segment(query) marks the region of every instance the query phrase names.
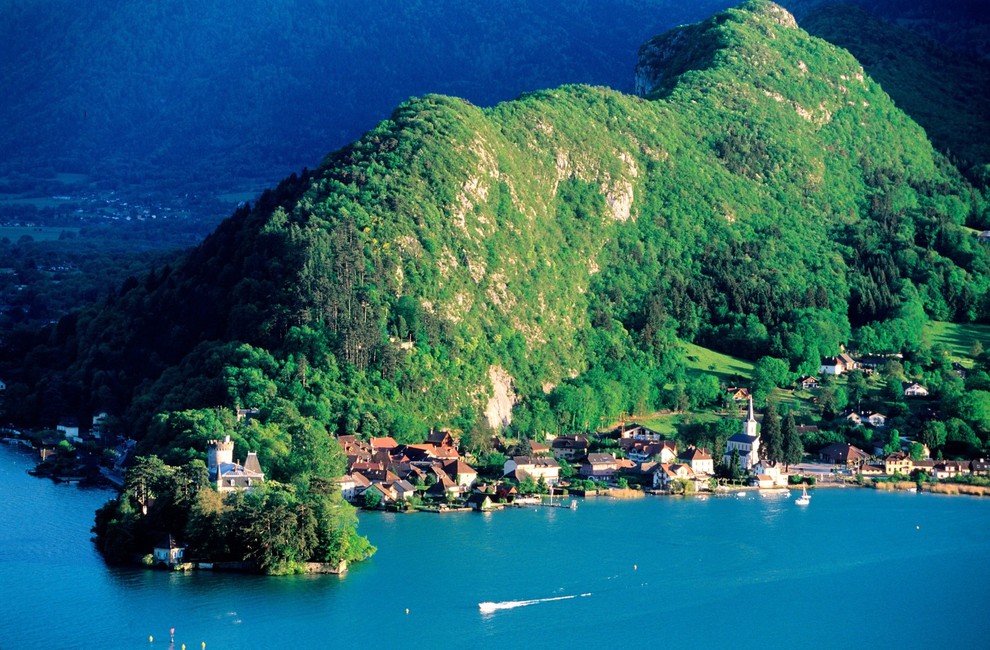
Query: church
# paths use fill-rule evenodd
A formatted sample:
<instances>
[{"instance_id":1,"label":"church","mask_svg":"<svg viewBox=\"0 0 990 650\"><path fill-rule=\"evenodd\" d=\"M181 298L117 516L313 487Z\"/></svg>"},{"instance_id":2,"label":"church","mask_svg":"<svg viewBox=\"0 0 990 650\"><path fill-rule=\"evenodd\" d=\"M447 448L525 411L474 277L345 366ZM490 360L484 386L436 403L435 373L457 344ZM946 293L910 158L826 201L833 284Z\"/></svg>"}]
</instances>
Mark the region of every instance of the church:
<instances>
[{"instance_id":1,"label":"church","mask_svg":"<svg viewBox=\"0 0 990 650\"><path fill-rule=\"evenodd\" d=\"M760 441L757 422L755 418L752 397L749 401L748 417L743 423L743 430L727 440L723 462L727 467L731 462L733 451L738 449L739 464L740 468L749 472L759 461L759 449Z\"/></svg>"}]
</instances>

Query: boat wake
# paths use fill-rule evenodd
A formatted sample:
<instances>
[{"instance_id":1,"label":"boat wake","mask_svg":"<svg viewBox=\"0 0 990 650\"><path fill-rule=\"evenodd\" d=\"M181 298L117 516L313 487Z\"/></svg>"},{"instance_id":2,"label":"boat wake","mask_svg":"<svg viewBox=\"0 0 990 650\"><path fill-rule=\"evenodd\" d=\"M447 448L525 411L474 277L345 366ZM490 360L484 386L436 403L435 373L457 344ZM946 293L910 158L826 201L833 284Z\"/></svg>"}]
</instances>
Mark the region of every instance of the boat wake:
<instances>
[{"instance_id":1,"label":"boat wake","mask_svg":"<svg viewBox=\"0 0 990 650\"><path fill-rule=\"evenodd\" d=\"M573 599L580 597L586 597L591 595L591 592L573 595L545 598L528 600L492 602L483 602L479 603L479 608L482 614L491 614L499 610L510 609L543 603L557 601Z\"/></svg>"}]
</instances>

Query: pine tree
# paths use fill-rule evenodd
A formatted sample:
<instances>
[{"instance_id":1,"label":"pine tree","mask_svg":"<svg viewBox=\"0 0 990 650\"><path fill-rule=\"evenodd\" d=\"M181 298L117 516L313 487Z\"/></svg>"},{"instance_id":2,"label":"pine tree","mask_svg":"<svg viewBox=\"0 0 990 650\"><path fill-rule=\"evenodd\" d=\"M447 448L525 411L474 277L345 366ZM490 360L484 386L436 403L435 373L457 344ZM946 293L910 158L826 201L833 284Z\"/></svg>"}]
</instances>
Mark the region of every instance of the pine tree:
<instances>
[{"instance_id":1,"label":"pine tree","mask_svg":"<svg viewBox=\"0 0 990 650\"><path fill-rule=\"evenodd\" d=\"M780 419L774 403L768 402L761 425L760 448L761 456L764 460L775 463L783 460L784 453Z\"/></svg>"},{"instance_id":2,"label":"pine tree","mask_svg":"<svg viewBox=\"0 0 990 650\"><path fill-rule=\"evenodd\" d=\"M782 459L785 464L785 469L789 469L789 465L799 463L803 458L804 450L802 441L797 431L796 425L792 414L789 412L782 426L783 450L783 457Z\"/></svg>"}]
</instances>

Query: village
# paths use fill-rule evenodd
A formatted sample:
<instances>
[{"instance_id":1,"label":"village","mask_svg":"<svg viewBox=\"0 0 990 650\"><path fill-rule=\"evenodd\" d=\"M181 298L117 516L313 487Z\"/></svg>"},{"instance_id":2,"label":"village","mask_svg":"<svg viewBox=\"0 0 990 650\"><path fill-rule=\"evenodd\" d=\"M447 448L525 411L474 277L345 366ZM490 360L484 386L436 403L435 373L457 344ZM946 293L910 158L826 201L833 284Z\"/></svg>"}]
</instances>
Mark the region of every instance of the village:
<instances>
[{"instance_id":1,"label":"village","mask_svg":"<svg viewBox=\"0 0 990 650\"><path fill-rule=\"evenodd\" d=\"M595 433L548 434L543 441L492 438L492 454L483 461L461 447L456 432L437 429L419 444L401 444L391 437L338 436L337 440L346 458L346 471L338 481L342 497L360 508L413 512L487 511L510 506L545 505L576 507L575 496L732 495L741 490L785 491L793 486L872 485L882 482L950 481L990 475L990 462L982 457L945 459L934 457L919 435L887 436L888 416L879 410L846 409L835 418L844 431L866 431L856 436L874 444L862 446L836 441L806 452L803 444L788 460L770 451L774 445L763 441L760 421L749 388L729 386L723 388L729 409L723 420L735 422L735 432L724 440L724 448L716 452L632 421ZM27 435L10 427L0 428L4 439L37 448L41 459L37 473L57 480L107 482L121 487L136 442L106 433L107 413L98 413L87 428L68 416L43 437ZM206 455L210 481L220 493L254 489L265 482L265 473L254 451L247 452L243 462L235 461L233 443L229 438L211 441ZM890 357L865 357L855 360L846 353L822 359L819 376L799 376L792 390L812 393L852 372L870 375L890 361ZM901 385L904 399L927 400L930 391L917 381L906 381ZM796 425L796 435L805 442L820 434L817 424ZM237 422L245 423L260 416L258 409L237 409Z\"/></svg>"}]
</instances>

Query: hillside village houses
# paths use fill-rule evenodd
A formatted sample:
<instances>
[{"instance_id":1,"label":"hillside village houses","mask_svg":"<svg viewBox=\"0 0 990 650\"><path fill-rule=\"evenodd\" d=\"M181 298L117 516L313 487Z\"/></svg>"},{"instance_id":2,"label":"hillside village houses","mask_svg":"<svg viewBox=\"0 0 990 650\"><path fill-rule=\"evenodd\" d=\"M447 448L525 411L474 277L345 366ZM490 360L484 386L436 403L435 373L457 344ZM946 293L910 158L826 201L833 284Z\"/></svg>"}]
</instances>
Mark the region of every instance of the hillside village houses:
<instances>
[{"instance_id":1,"label":"hillside village houses","mask_svg":"<svg viewBox=\"0 0 990 650\"><path fill-rule=\"evenodd\" d=\"M845 353L832 357L824 357L818 370L822 374L832 375L837 376L857 368L859 364L849 355Z\"/></svg>"}]
</instances>

